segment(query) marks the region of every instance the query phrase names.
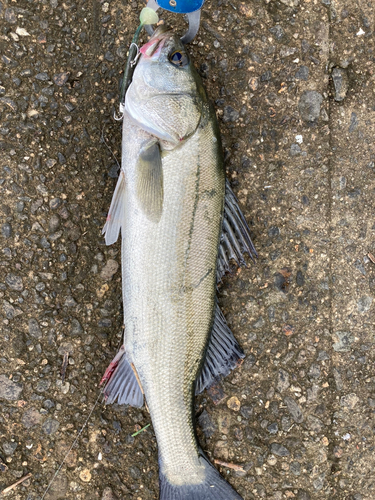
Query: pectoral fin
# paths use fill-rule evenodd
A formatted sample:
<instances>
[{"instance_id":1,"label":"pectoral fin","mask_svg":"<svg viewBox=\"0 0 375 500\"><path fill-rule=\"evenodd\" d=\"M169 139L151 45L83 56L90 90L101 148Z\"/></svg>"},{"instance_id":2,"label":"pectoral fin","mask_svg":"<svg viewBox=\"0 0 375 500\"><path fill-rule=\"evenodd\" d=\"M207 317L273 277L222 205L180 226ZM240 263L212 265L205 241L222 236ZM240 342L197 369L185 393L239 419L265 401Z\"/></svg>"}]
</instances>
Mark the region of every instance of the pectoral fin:
<instances>
[{"instance_id":1,"label":"pectoral fin","mask_svg":"<svg viewBox=\"0 0 375 500\"><path fill-rule=\"evenodd\" d=\"M141 149L136 169L137 174L136 192L137 198L144 213L151 222L159 222L162 212L163 206L163 177L161 155L160 148L158 142L151 141L144 145Z\"/></svg>"}]
</instances>

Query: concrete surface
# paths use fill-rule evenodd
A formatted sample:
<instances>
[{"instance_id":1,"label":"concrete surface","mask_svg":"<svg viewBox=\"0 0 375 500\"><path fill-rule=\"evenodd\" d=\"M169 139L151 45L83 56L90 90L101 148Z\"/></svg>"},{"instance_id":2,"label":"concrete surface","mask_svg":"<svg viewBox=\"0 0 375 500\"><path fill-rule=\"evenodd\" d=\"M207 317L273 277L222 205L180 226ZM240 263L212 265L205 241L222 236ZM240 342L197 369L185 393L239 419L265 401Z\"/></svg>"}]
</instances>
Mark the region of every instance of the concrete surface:
<instances>
[{"instance_id":1,"label":"concrete surface","mask_svg":"<svg viewBox=\"0 0 375 500\"><path fill-rule=\"evenodd\" d=\"M244 364L221 384L226 396L217 406L206 392L196 400L198 432L204 450L214 459L242 466L239 471L221 465L221 471L246 500L262 498L276 500L291 499L370 500L375 497L374 421L375 401L374 353L375 257L375 232L374 209L375 183L374 2L347 0L252 0L248 2L207 0L200 33L190 50L220 117L227 172L251 225L259 261L225 279L219 300L234 332L248 354ZM122 319L119 246L104 247L101 231L114 187L120 148L120 124L111 119L128 45L136 26L142 2L122 2L1 0L0 142L1 146L0 198L1 235L0 288L1 299L0 374L0 489L7 487L29 472L34 476L8 494L8 498L39 500L52 476L98 397L97 383L121 341ZM151 427L132 438L132 434L150 422L147 411L99 404L45 499L156 499L158 494L157 447ZM68 362L64 383L60 372L65 357Z\"/></svg>"}]
</instances>

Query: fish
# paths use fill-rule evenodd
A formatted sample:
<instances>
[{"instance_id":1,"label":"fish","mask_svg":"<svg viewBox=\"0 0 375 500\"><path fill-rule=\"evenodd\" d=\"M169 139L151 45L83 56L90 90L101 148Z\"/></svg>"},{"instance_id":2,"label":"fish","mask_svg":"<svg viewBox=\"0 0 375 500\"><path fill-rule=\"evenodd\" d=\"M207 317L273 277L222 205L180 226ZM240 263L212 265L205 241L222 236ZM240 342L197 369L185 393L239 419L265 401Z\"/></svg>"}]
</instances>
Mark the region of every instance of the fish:
<instances>
[{"instance_id":1,"label":"fish","mask_svg":"<svg viewBox=\"0 0 375 500\"><path fill-rule=\"evenodd\" d=\"M158 445L160 500L239 500L240 496L210 462L198 443L194 423L194 396L231 371L243 359L244 354L228 326L216 299L217 284L230 269L233 260L239 265L245 264L244 254L256 257L248 226L225 176L222 148L216 115L193 63L179 37L165 26L160 26L140 49L140 56L126 94L123 120L121 169L103 231L107 245L113 244L121 234L122 287L124 322L124 343L103 376L104 392L107 404L115 402L141 408L146 400Z\"/></svg>"}]
</instances>

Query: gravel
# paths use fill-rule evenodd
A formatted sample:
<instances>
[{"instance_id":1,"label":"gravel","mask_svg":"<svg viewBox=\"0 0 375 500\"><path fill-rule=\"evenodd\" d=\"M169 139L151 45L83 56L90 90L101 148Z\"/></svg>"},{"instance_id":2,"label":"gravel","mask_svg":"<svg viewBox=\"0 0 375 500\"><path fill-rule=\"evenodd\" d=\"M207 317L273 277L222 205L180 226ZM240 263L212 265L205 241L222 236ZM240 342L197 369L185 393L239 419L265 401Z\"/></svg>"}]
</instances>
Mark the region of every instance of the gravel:
<instances>
[{"instance_id":1,"label":"gravel","mask_svg":"<svg viewBox=\"0 0 375 500\"><path fill-rule=\"evenodd\" d=\"M319 92L313 91L304 91L302 94L298 104L298 108L302 119L308 122L312 122L317 121L320 115L321 105L323 101L323 96Z\"/></svg>"},{"instance_id":2,"label":"gravel","mask_svg":"<svg viewBox=\"0 0 375 500\"><path fill-rule=\"evenodd\" d=\"M248 222L259 257L256 263L226 276L219 288L218 300L234 334L246 355L243 363L227 377L194 400L201 447L212 462L216 459L242 466L242 471L219 467L243 498L315 500L368 498L374 469L372 423L374 407L373 301L375 289L375 268L368 254L375 255L373 211L374 173L374 111L373 106L371 8L349 1L339 10L326 0L308 8L298 0L255 2L206 2L198 38L188 49L219 116L226 172ZM0 254L1 356L0 397L3 434L0 446L7 469L1 473L4 487L31 471L33 479L14 489L15 498L38 499L80 430L99 395L98 382L117 350L123 334L119 243L106 248L101 232L119 171L121 126L111 118L118 99L118 78L124 67L128 47L138 22L139 4L98 2L92 12L73 2L64 9L57 0L42 4L34 2L0 4L3 43L0 91L0 142L2 153L0 180L0 235L3 243ZM150 422L148 410L101 404L101 398L46 499L85 500L124 498L154 500L158 495L158 463L156 442L152 425L134 437L130 436ZM4 454L3 443L18 444L11 455ZM64 362L66 366L64 384L60 378ZM183 19L170 14L172 24Z\"/></svg>"},{"instance_id":3,"label":"gravel","mask_svg":"<svg viewBox=\"0 0 375 500\"><path fill-rule=\"evenodd\" d=\"M10 380L4 375L0 375L0 399L5 399L11 401L17 400L22 392L23 386Z\"/></svg>"}]
</instances>

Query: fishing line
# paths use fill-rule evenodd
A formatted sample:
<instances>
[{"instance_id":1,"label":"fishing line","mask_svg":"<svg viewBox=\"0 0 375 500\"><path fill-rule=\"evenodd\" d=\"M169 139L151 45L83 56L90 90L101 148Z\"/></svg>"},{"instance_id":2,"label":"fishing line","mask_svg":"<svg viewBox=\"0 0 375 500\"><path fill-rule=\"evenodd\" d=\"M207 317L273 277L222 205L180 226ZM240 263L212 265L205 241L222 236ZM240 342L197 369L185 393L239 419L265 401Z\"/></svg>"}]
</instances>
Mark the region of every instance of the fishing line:
<instances>
[{"instance_id":1,"label":"fishing line","mask_svg":"<svg viewBox=\"0 0 375 500\"><path fill-rule=\"evenodd\" d=\"M105 145L112 155L117 164L119 169L121 169L121 168L120 164L112 150L107 143L107 142L104 136L104 131L105 125L103 125L101 137L102 141Z\"/></svg>"},{"instance_id":2,"label":"fishing line","mask_svg":"<svg viewBox=\"0 0 375 500\"><path fill-rule=\"evenodd\" d=\"M116 121L122 120L124 112L125 98L127 90L132 80L133 73L140 54L138 43L141 30L146 25L156 24L159 20L158 16L154 10L146 6L140 13L140 24L136 30L130 45L128 55L127 61L121 86L119 109L119 115L115 112L113 116Z\"/></svg>"},{"instance_id":3,"label":"fishing line","mask_svg":"<svg viewBox=\"0 0 375 500\"><path fill-rule=\"evenodd\" d=\"M60 472L67 458L74 447L77 443L80 436L87 425L87 424L103 393L104 389L104 388L100 390L100 391L97 399L89 414L80 430L73 443L64 457L62 462L58 468L55 473L43 494L44 495L40 498L42 500L46 497L45 496L49 490L54 481Z\"/></svg>"}]
</instances>

